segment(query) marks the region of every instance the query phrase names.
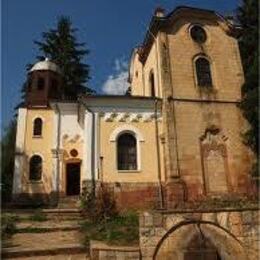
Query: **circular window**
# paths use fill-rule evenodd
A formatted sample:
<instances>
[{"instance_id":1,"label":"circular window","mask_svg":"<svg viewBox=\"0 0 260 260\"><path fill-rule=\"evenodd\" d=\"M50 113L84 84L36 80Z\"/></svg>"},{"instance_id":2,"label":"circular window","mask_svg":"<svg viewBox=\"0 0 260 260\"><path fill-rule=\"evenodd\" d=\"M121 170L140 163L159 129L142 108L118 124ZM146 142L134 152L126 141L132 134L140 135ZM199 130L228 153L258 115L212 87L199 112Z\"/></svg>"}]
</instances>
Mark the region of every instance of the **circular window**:
<instances>
[{"instance_id":1,"label":"circular window","mask_svg":"<svg viewBox=\"0 0 260 260\"><path fill-rule=\"evenodd\" d=\"M195 42L202 43L204 43L206 41L207 37L205 30L200 26L199 25L195 25L191 28L190 33L190 34L192 38Z\"/></svg>"},{"instance_id":2,"label":"circular window","mask_svg":"<svg viewBox=\"0 0 260 260\"><path fill-rule=\"evenodd\" d=\"M78 151L76 149L72 149L70 152L70 155L73 157L77 157L78 155Z\"/></svg>"}]
</instances>

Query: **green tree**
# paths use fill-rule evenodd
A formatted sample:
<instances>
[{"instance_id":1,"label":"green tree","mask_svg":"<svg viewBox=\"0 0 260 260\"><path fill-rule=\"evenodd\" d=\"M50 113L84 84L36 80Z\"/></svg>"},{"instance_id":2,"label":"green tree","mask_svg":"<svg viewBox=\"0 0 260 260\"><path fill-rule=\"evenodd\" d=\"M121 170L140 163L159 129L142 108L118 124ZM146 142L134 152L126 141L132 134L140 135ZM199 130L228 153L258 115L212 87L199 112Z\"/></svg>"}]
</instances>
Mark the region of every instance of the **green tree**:
<instances>
[{"instance_id":1,"label":"green tree","mask_svg":"<svg viewBox=\"0 0 260 260\"><path fill-rule=\"evenodd\" d=\"M5 202L11 199L12 187L13 176L14 166L15 143L16 131L16 118L14 118L9 124L7 128L6 128L2 137L1 144L1 187L2 201Z\"/></svg>"},{"instance_id":2,"label":"green tree","mask_svg":"<svg viewBox=\"0 0 260 260\"><path fill-rule=\"evenodd\" d=\"M85 44L83 43L78 43L75 35L78 30L73 28L70 18L65 16L62 16L58 19L56 28L42 33L42 41L33 41L37 46L39 50L39 55L35 58L40 61L45 59L47 57L51 60L55 62L61 69L63 75L64 85L64 98L76 99L79 94L84 94L91 95L96 92L90 88L86 85L90 77L90 67L82 61L85 56L89 54L89 50L84 48ZM27 86L27 80L22 84L21 93L21 98L22 102L16 107L18 107L23 104L25 98ZM26 71L29 72L33 64L29 63L26 67Z\"/></svg>"},{"instance_id":3,"label":"green tree","mask_svg":"<svg viewBox=\"0 0 260 260\"><path fill-rule=\"evenodd\" d=\"M37 57L40 61L46 57L55 62L61 69L63 74L64 84L64 91L65 96L76 100L77 94L92 94L95 92L85 85L90 78L89 74L90 70L89 66L82 61L85 56L89 54L89 50L83 47L86 45L83 43L78 43L75 34L77 30L73 28L69 17L61 16L58 20L56 29L51 29L48 31L42 33L42 41L35 41L35 44L39 47L40 55Z\"/></svg>"},{"instance_id":4,"label":"green tree","mask_svg":"<svg viewBox=\"0 0 260 260\"><path fill-rule=\"evenodd\" d=\"M258 58L259 51L258 24L258 0L243 0L241 5L238 9L237 16L239 22L242 28L239 43L242 60L245 76L245 82L242 88L242 101L240 106L242 110L244 116L250 124L250 128L245 134L245 142L255 153L258 161L259 155L259 146L258 148L259 140L258 134L259 128L258 113L259 105L258 107L259 97L259 88L258 73L259 69ZM258 163L254 166L253 174L256 175L258 172L257 168Z\"/></svg>"}]
</instances>

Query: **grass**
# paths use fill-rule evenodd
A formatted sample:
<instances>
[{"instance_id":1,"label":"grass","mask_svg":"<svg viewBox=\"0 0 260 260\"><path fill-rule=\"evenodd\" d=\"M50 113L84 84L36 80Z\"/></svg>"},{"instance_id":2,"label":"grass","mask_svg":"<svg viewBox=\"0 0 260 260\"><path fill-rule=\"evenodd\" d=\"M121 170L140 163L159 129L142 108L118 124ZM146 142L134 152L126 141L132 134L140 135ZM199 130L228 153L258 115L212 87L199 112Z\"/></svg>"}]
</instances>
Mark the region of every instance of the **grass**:
<instances>
[{"instance_id":1,"label":"grass","mask_svg":"<svg viewBox=\"0 0 260 260\"><path fill-rule=\"evenodd\" d=\"M28 220L32 221L43 222L48 220L46 215L44 214L40 211L36 211L35 213L28 218Z\"/></svg>"},{"instance_id":2,"label":"grass","mask_svg":"<svg viewBox=\"0 0 260 260\"><path fill-rule=\"evenodd\" d=\"M99 223L95 223L88 221L82 223L81 229L84 235L85 240L85 244L88 245L90 240L98 240L103 241L109 244L118 245L137 245L139 241L139 226L138 215L133 212L128 212L112 218L104 222Z\"/></svg>"}]
</instances>

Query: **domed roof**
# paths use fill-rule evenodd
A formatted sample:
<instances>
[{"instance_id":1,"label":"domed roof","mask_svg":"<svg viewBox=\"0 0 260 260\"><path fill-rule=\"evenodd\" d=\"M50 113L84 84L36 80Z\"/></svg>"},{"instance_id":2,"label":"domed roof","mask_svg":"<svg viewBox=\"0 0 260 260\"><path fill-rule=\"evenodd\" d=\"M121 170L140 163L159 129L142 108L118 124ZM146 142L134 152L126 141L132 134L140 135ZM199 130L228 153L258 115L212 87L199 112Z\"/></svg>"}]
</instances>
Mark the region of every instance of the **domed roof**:
<instances>
[{"instance_id":1,"label":"domed roof","mask_svg":"<svg viewBox=\"0 0 260 260\"><path fill-rule=\"evenodd\" d=\"M59 66L52 62L47 58L43 61L40 61L33 65L33 66L30 71L31 72L39 70L48 70L61 74L61 70L60 70Z\"/></svg>"}]
</instances>

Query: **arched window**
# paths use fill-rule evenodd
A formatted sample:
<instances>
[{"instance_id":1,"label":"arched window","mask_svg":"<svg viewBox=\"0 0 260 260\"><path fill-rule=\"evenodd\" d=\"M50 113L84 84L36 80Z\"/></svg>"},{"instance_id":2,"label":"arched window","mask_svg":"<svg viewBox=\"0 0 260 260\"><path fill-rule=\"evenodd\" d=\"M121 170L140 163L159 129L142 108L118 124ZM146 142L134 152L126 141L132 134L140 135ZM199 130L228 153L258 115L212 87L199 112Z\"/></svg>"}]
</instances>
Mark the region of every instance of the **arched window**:
<instances>
[{"instance_id":1,"label":"arched window","mask_svg":"<svg viewBox=\"0 0 260 260\"><path fill-rule=\"evenodd\" d=\"M155 84L154 73L152 72L151 71L149 80L150 84L150 91L151 97L155 97Z\"/></svg>"},{"instance_id":2,"label":"arched window","mask_svg":"<svg viewBox=\"0 0 260 260\"><path fill-rule=\"evenodd\" d=\"M120 135L117 141L117 154L118 170L137 170L137 143L136 139L133 135L128 133L123 133L125 134Z\"/></svg>"},{"instance_id":3,"label":"arched window","mask_svg":"<svg viewBox=\"0 0 260 260\"><path fill-rule=\"evenodd\" d=\"M37 118L34 120L33 131L33 135L36 136L41 136L42 134L42 120L41 118Z\"/></svg>"},{"instance_id":4,"label":"arched window","mask_svg":"<svg viewBox=\"0 0 260 260\"><path fill-rule=\"evenodd\" d=\"M199 57L195 62L196 71L197 79L198 86L205 87L212 87L212 79L211 74L210 65L209 61L205 58L203 57Z\"/></svg>"},{"instance_id":5,"label":"arched window","mask_svg":"<svg viewBox=\"0 0 260 260\"><path fill-rule=\"evenodd\" d=\"M37 181L41 180L42 176L42 159L39 155L35 155L31 157L30 162L29 179L30 180Z\"/></svg>"}]
</instances>

